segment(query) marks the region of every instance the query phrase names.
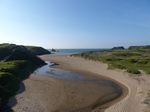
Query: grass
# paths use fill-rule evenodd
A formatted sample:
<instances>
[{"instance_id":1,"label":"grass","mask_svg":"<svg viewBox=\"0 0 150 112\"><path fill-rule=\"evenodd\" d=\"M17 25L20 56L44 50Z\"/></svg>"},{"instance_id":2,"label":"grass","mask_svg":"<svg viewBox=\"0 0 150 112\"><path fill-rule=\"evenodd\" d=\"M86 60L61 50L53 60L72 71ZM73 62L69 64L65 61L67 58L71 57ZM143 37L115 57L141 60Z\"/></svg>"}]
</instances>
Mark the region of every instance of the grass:
<instances>
[{"instance_id":1,"label":"grass","mask_svg":"<svg viewBox=\"0 0 150 112\"><path fill-rule=\"evenodd\" d=\"M19 87L20 80L24 78L29 75L29 70L30 72L32 67L29 63L30 63L30 62L22 60L17 60L15 61L11 61L0 63L0 97L2 104L1 109L0 107L0 111L5 111L7 112L9 109L6 104L8 100L10 97L11 96L15 94ZM23 72L24 70L28 70L28 74L27 72ZM29 68L30 66L31 68Z\"/></svg>"},{"instance_id":2,"label":"grass","mask_svg":"<svg viewBox=\"0 0 150 112\"><path fill-rule=\"evenodd\" d=\"M38 57L27 52L22 51L18 50L14 50L12 54L7 60L7 61L20 60L27 60L33 63L34 64L38 64L36 65L43 64L44 64L44 61L39 58Z\"/></svg>"},{"instance_id":3,"label":"grass","mask_svg":"<svg viewBox=\"0 0 150 112\"><path fill-rule=\"evenodd\" d=\"M45 64L46 63L35 55L50 54L50 52L43 48L42 47L30 46L14 45L16 44L3 43L5 44L0 44L0 60L1 61L0 66L0 112L11 112L11 111L7 105L7 102L10 97L15 94L15 93L19 87L20 86L18 86L21 80L27 77L36 69ZM3 60L6 59L5 62L2 62L1 60ZM8 56L9 56L7 59L5 58Z\"/></svg>"},{"instance_id":4,"label":"grass","mask_svg":"<svg viewBox=\"0 0 150 112\"><path fill-rule=\"evenodd\" d=\"M10 51L11 52L16 49L19 50L27 51L35 55L41 55L46 54L50 54L50 52L42 47L32 46L25 46L13 44L5 43L1 44L0 45L0 59L1 61L1 56L5 54L6 50L3 50L4 49L6 49ZM3 52L1 52L1 50L2 48Z\"/></svg>"},{"instance_id":5,"label":"grass","mask_svg":"<svg viewBox=\"0 0 150 112\"><path fill-rule=\"evenodd\" d=\"M0 44L0 48L12 48L16 46L15 44L3 43L4 44Z\"/></svg>"},{"instance_id":6,"label":"grass","mask_svg":"<svg viewBox=\"0 0 150 112\"><path fill-rule=\"evenodd\" d=\"M36 55L49 54L51 53L47 50L41 47L33 46L25 46L27 49L28 50L32 53Z\"/></svg>"},{"instance_id":7,"label":"grass","mask_svg":"<svg viewBox=\"0 0 150 112\"><path fill-rule=\"evenodd\" d=\"M83 53L75 54L73 55L75 56L79 56L87 59L91 59L97 61L104 62L102 63L107 63L109 67L107 68L111 69L115 69L116 68L121 69L125 69L127 72L135 74L139 74L141 72L138 70L142 70L144 71L148 74L150 74L150 46L132 46L128 48L130 49L119 49L98 51L92 51Z\"/></svg>"},{"instance_id":8,"label":"grass","mask_svg":"<svg viewBox=\"0 0 150 112\"><path fill-rule=\"evenodd\" d=\"M18 50L14 50L11 54L11 55L5 62L1 63L0 64L0 104L0 111L4 112L8 112L13 111L9 109L7 105L6 105L8 100L11 96L15 94L19 87L19 84L21 80L27 77L36 69L41 66L45 64L45 62L41 60L41 59L30 53Z\"/></svg>"}]
</instances>

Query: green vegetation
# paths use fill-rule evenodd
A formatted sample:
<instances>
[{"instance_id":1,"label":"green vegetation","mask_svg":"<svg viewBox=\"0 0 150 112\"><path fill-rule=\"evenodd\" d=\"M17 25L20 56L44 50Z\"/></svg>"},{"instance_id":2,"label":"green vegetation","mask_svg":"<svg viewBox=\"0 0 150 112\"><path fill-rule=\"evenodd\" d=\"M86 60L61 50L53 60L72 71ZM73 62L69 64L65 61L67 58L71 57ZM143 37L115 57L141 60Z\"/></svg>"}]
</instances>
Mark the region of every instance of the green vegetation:
<instances>
[{"instance_id":1,"label":"green vegetation","mask_svg":"<svg viewBox=\"0 0 150 112\"><path fill-rule=\"evenodd\" d=\"M18 88L19 81L24 78L25 78L27 74L25 74L27 73L22 71L28 71L25 69L30 69L26 66L30 64L28 63L30 62L21 60L17 60L15 61L10 61L2 63L0 63L0 98L4 101L8 99L10 95L13 95Z\"/></svg>"},{"instance_id":2,"label":"green vegetation","mask_svg":"<svg viewBox=\"0 0 150 112\"><path fill-rule=\"evenodd\" d=\"M44 64L44 61L39 58L35 55L31 54L30 53L18 50L14 50L12 54L6 61L11 61L20 59L18 60L26 60L32 62L34 64L40 65Z\"/></svg>"},{"instance_id":3,"label":"green vegetation","mask_svg":"<svg viewBox=\"0 0 150 112\"><path fill-rule=\"evenodd\" d=\"M4 60L3 59L11 54L11 51L9 49L5 48L0 48L0 60Z\"/></svg>"},{"instance_id":4,"label":"green vegetation","mask_svg":"<svg viewBox=\"0 0 150 112\"><path fill-rule=\"evenodd\" d=\"M0 44L0 48L10 48L8 49L13 48L17 46L15 44L3 43L4 44Z\"/></svg>"},{"instance_id":5,"label":"green vegetation","mask_svg":"<svg viewBox=\"0 0 150 112\"><path fill-rule=\"evenodd\" d=\"M138 70L142 70L144 71L148 74L150 74L150 46L132 46L127 49L115 49L99 51L92 51L83 53L75 54L73 55L75 56L79 56L88 59L90 59L98 61L105 63L107 63L109 67L107 68L110 69L118 68L120 69L124 69L128 72L131 73L138 74L141 72Z\"/></svg>"},{"instance_id":6,"label":"green vegetation","mask_svg":"<svg viewBox=\"0 0 150 112\"><path fill-rule=\"evenodd\" d=\"M123 49L126 49L122 46L118 47L113 47L112 50L116 50Z\"/></svg>"},{"instance_id":7,"label":"green vegetation","mask_svg":"<svg viewBox=\"0 0 150 112\"><path fill-rule=\"evenodd\" d=\"M4 44L0 44L0 49L7 49L11 52L14 50L21 50L27 52L29 52L35 55L41 55L45 54L49 54L52 53L47 50L41 47L33 46L25 46L12 44L6 43L2 43Z\"/></svg>"},{"instance_id":8,"label":"green vegetation","mask_svg":"<svg viewBox=\"0 0 150 112\"><path fill-rule=\"evenodd\" d=\"M49 51L44 49L45 48L33 46L25 46L27 49L28 50L34 54L36 55L49 54L51 53Z\"/></svg>"},{"instance_id":9,"label":"green vegetation","mask_svg":"<svg viewBox=\"0 0 150 112\"><path fill-rule=\"evenodd\" d=\"M7 112L9 109L6 104L10 96L14 95L15 93L19 88L19 84L21 79L23 79L28 76L29 76L30 72L34 70L29 61L19 60L15 60L17 61L9 61L1 63L0 64L0 97L2 104L1 108L0 109L1 112Z\"/></svg>"},{"instance_id":10,"label":"green vegetation","mask_svg":"<svg viewBox=\"0 0 150 112\"><path fill-rule=\"evenodd\" d=\"M29 76L33 71L39 67L44 65L45 63L45 62L29 51L24 49L24 47L23 46L19 46L19 47L14 44L10 45L11 44L1 44L0 47L0 58L1 60L8 56L9 56L5 61L0 63L0 112L6 112L11 111L7 105L6 105L8 100L11 96L15 94L19 87L19 84L21 80ZM11 45L11 49L9 48Z\"/></svg>"}]
</instances>

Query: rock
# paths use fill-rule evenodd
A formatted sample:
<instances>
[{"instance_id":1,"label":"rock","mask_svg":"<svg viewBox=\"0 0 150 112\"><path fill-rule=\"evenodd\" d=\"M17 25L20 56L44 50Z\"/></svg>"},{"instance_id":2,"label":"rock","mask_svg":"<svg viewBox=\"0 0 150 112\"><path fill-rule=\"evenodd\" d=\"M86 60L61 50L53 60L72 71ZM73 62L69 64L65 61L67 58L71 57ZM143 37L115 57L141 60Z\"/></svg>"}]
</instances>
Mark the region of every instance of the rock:
<instances>
[{"instance_id":1,"label":"rock","mask_svg":"<svg viewBox=\"0 0 150 112\"><path fill-rule=\"evenodd\" d=\"M113 47L112 50L124 49L126 49L122 46L118 46L120 47Z\"/></svg>"}]
</instances>

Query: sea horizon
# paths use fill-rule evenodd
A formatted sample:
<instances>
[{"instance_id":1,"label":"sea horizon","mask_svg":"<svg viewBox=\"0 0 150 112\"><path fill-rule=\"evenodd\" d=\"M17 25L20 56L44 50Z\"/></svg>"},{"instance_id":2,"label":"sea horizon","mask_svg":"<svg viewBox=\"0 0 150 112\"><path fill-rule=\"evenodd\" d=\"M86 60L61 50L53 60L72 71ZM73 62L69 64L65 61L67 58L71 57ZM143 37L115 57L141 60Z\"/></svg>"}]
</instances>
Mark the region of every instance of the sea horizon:
<instances>
[{"instance_id":1,"label":"sea horizon","mask_svg":"<svg viewBox=\"0 0 150 112\"><path fill-rule=\"evenodd\" d=\"M107 50L111 48L65 48L67 49L63 48L59 48L61 49L55 48L57 49L53 49L56 51L52 51L52 49L46 49L49 51L53 53L78 53L90 51L104 50Z\"/></svg>"}]
</instances>

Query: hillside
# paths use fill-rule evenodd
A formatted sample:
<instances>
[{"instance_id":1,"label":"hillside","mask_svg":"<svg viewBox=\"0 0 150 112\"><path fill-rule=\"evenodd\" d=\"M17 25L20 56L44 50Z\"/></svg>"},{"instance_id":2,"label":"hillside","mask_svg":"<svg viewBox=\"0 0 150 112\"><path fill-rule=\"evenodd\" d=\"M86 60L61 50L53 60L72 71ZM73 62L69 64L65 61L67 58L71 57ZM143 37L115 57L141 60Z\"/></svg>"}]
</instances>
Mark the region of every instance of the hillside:
<instances>
[{"instance_id":1,"label":"hillside","mask_svg":"<svg viewBox=\"0 0 150 112\"><path fill-rule=\"evenodd\" d=\"M12 53L10 49L4 48L0 48L0 61L4 59L4 58L8 56Z\"/></svg>"},{"instance_id":2,"label":"hillside","mask_svg":"<svg viewBox=\"0 0 150 112\"><path fill-rule=\"evenodd\" d=\"M123 69L130 73L139 74L141 74L140 73L142 69L145 73L150 74L150 46L131 46L127 49L115 49L99 51L93 51L82 53L76 54L73 56L79 56L88 59L90 59L98 61L105 63L107 63L109 67L108 68L108 69L112 69L116 68Z\"/></svg>"},{"instance_id":3,"label":"hillside","mask_svg":"<svg viewBox=\"0 0 150 112\"><path fill-rule=\"evenodd\" d=\"M34 54L37 55L49 54L52 53L47 50L41 47L31 46L25 46L27 49L28 50Z\"/></svg>"},{"instance_id":4,"label":"hillside","mask_svg":"<svg viewBox=\"0 0 150 112\"><path fill-rule=\"evenodd\" d=\"M21 50L25 52L29 52L35 55L41 55L45 54L49 54L52 53L47 50L41 47L33 46L26 46L13 44L5 43L1 44L0 45L0 49L10 49L8 50L12 52L14 50Z\"/></svg>"},{"instance_id":5,"label":"hillside","mask_svg":"<svg viewBox=\"0 0 150 112\"><path fill-rule=\"evenodd\" d=\"M32 53L23 46L18 46L14 44L0 44L0 60L2 60L5 58L7 59L3 62L0 62L0 112L8 112L10 111L8 105L7 107L7 102L10 97L15 94L16 91L18 90L20 81L25 78L29 76L33 71L42 66L46 64L44 61L39 58L33 53ZM41 53L40 51L39 55Z\"/></svg>"}]
</instances>

